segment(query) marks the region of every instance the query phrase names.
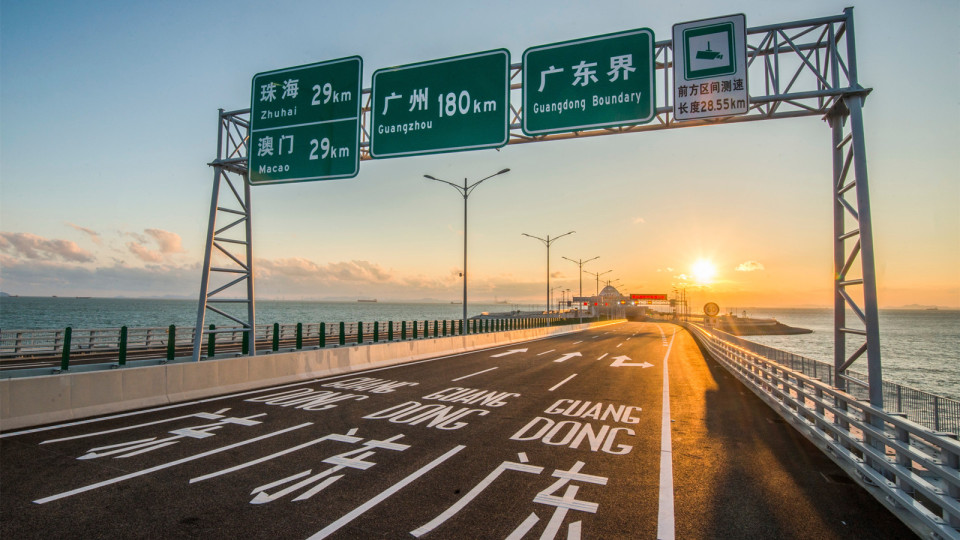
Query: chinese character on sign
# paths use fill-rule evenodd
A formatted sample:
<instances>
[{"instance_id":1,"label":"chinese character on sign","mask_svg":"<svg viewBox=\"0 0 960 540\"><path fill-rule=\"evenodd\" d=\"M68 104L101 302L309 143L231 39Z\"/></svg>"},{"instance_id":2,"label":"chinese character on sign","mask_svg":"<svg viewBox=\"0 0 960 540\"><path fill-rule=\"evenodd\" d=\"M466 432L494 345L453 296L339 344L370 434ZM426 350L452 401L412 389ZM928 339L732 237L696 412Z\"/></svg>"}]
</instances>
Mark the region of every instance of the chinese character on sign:
<instances>
[{"instance_id":1,"label":"chinese character on sign","mask_svg":"<svg viewBox=\"0 0 960 540\"><path fill-rule=\"evenodd\" d=\"M293 149L294 135L282 135L280 138L278 148L278 154L283 154L284 141L287 140L289 141L289 148L287 154L293 154Z\"/></svg>"},{"instance_id":2,"label":"chinese character on sign","mask_svg":"<svg viewBox=\"0 0 960 540\"><path fill-rule=\"evenodd\" d=\"M425 88L421 89L415 89L409 98L410 106L408 111L412 111L416 108L418 110L426 110L428 106L428 96L429 88Z\"/></svg>"},{"instance_id":3,"label":"chinese character on sign","mask_svg":"<svg viewBox=\"0 0 960 540\"><path fill-rule=\"evenodd\" d=\"M736 90L743 90L744 88L743 83L743 79L735 79L733 82L733 89Z\"/></svg>"},{"instance_id":4,"label":"chinese character on sign","mask_svg":"<svg viewBox=\"0 0 960 540\"><path fill-rule=\"evenodd\" d=\"M390 95L385 97L384 100L384 109L383 114L386 114L388 110L390 100L394 99L398 99L402 98L402 95L397 94L393 91Z\"/></svg>"},{"instance_id":5,"label":"chinese character on sign","mask_svg":"<svg viewBox=\"0 0 960 540\"><path fill-rule=\"evenodd\" d=\"M678 96L681 97L686 97L687 95L687 87L686 85L682 85L678 87Z\"/></svg>"},{"instance_id":6,"label":"chinese character on sign","mask_svg":"<svg viewBox=\"0 0 960 540\"><path fill-rule=\"evenodd\" d=\"M721 91L726 92L730 92L732 89L732 82L729 80L725 80L721 81Z\"/></svg>"},{"instance_id":7,"label":"chinese character on sign","mask_svg":"<svg viewBox=\"0 0 960 540\"><path fill-rule=\"evenodd\" d=\"M260 157L268 155L273 156L273 136L266 136L258 139L258 145L257 156Z\"/></svg>"},{"instance_id":8,"label":"chinese character on sign","mask_svg":"<svg viewBox=\"0 0 960 540\"><path fill-rule=\"evenodd\" d=\"M275 100L276 84L271 82L261 86L261 94L260 101L266 101L271 102Z\"/></svg>"},{"instance_id":9,"label":"chinese character on sign","mask_svg":"<svg viewBox=\"0 0 960 540\"><path fill-rule=\"evenodd\" d=\"M539 87L538 92L542 92L545 86L546 75L564 72L563 68L556 68L551 65L549 69L541 71L541 82Z\"/></svg>"},{"instance_id":10,"label":"chinese character on sign","mask_svg":"<svg viewBox=\"0 0 960 540\"><path fill-rule=\"evenodd\" d=\"M298 94L298 79L289 79L284 81L283 86L283 93L281 99L288 97L296 98Z\"/></svg>"},{"instance_id":11,"label":"chinese character on sign","mask_svg":"<svg viewBox=\"0 0 960 540\"><path fill-rule=\"evenodd\" d=\"M574 78L572 85L576 86L578 83L582 86L586 86L591 80L594 82L599 82L595 75L596 71L595 69L588 69L597 67L597 62L588 63L581 61L577 66L571 66L575 69Z\"/></svg>"},{"instance_id":12,"label":"chinese character on sign","mask_svg":"<svg viewBox=\"0 0 960 540\"><path fill-rule=\"evenodd\" d=\"M637 69L632 67L632 54L628 54L620 56L611 57L610 62L611 66L611 70L607 72L607 75L611 77L609 82L615 82L619 77L622 70L623 75L623 80L628 80L629 74Z\"/></svg>"}]
</instances>

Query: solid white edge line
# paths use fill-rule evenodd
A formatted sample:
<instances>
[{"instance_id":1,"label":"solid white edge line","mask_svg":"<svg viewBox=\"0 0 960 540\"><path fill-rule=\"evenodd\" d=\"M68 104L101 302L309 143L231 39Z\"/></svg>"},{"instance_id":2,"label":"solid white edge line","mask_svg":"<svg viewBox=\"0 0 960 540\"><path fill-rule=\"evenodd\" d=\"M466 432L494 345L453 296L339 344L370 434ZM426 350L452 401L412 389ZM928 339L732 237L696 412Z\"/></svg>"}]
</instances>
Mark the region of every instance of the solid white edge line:
<instances>
[{"instance_id":1,"label":"solid white edge line","mask_svg":"<svg viewBox=\"0 0 960 540\"><path fill-rule=\"evenodd\" d=\"M364 513L442 463L466 447L463 445L458 445L432 461L420 469L412 473L396 484L387 489L357 508L346 514L309 538L309 540L320 540L332 534L351 521Z\"/></svg>"},{"instance_id":2,"label":"solid white edge line","mask_svg":"<svg viewBox=\"0 0 960 540\"><path fill-rule=\"evenodd\" d=\"M668 359L676 333L675 328L663 361L663 380L661 444L657 533L658 540L674 540L675 535L674 491L673 484L672 455L671 424L669 386Z\"/></svg>"}]
</instances>

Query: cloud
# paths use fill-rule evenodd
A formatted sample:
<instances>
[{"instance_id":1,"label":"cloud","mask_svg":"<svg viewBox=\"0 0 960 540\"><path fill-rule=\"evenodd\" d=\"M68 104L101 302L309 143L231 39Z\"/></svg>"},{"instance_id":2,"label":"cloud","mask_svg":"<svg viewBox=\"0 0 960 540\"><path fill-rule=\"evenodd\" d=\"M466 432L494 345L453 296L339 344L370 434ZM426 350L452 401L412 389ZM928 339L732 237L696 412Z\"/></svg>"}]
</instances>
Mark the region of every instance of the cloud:
<instances>
[{"instance_id":1,"label":"cloud","mask_svg":"<svg viewBox=\"0 0 960 540\"><path fill-rule=\"evenodd\" d=\"M149 265L141 267L133 267L120 264L94 267L48 260L27 260L4 256L0 256L0 265L4 266L0 284L4 291L14 291L21 295L46 295L149 296L170 295L195 297L199 289L200 268L199 264L182 265Z\"/></svg>"},{"instance_id":2,"label":"cloud","mask_svg":"<svg viewBox=\"0 0 960 540\"><path fill-rule=\"evenodd\" d=\"M181 253L185 252L182 243L181 237L175 233L159 229L145 229L146 236L139 234L130 232L125 234L136 240L126 244L129 251L140 260L149 263L159 263L163 261L167 255ZM158 249L154 250L146 247L152 238Z\"/></svg>"},{"instance_id":3,"label":"cloud","mask_svg":"<svg viewBox=\"0 0 960 540\"><path fill-rule=\"evenodd\" d=\"M736 271L746 272L759 271L765 269L764 265L756 261L751 260L740 264L736 269Z\"/></svg>"},{"instance_id":4,"label":"cloud","mask_svg":"<svg viewBox=\"0 0 960 540\"><path fill-rule=\"evenodd\" d=\"M145 262L152 263L160 263L163 259L163 255L159 252L147 248L141 244L134 242L128 242L126 245L131 253L133 253L136 257Z\"/></svg>"},{"instance_id":5,"label":"cloud","mask_svg":"<svg viewBox=\"0 0 960 540\"><path fill-rule=\"evenodd\" d=\"M182 245L181 237L175 233L158 229L146 229L145 232L155 240L159 247L159 251L164 254L175 253L181 253L185 251Z\"/></svg>"},{"instance_id":6,"label":"cloud","mask_svg":"<svg viewBox=\"0 0 960 540\"><path fill-rule=\"evenodd\" d=\"M89 252L81 248L73 241L57 239L48 239L29 233L16 233L0 232L0 251L30 260L58 260L83 263L95 261L93 255Z\"/></svg>"},{"instance_id":7,"label":"cloud","mask_svg":"<svg viewBox=\"0 0 960 540\"><path fill-rule=\"evenodd\" d=\"M88 235L93 242L98 245L102 245L101 234L91 229L67 222L67 225L75 229Z\"/></svg>"},{"instance_id":8,"label":"cloud","mask_svg":"<svg viewBox=\"0 0 960 540\"><path fill-rule=\"evenodd\" d=\"M258 277L269 279L285 278L300 281L374 283L382 283L391 281L392 274L377 264L366 261L355 261L330 263L323 265L301 258L285 258L273 260L261 259L256 261L256 269Z\"/></svg>"},{"instance_id":9,"label":"cloud","mask_svg":"<svg viewBox=\"0 0 960 540\"><path fill-rule=\"evenodd\" d=\"M635 224L645 224L646 222L645 218L641 217L637 217L633 218L632 223Z\"/></svg>"}]
</instances>

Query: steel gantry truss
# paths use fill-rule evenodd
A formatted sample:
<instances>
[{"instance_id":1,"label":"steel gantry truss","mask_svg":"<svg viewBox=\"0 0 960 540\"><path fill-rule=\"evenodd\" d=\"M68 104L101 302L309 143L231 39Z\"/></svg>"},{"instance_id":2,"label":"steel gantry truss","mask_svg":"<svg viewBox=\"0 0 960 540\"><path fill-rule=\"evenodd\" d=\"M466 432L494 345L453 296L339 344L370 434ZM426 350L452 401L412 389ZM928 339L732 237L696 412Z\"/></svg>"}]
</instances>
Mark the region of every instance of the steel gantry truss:
<instances>
[{"instance_id":1,"label":"steel gantry truss","mask_svg":"<svg viewBox=\"0 0 960 540\"><path fill-rule=\"evenodd\" d=\"M220 109L218 122L217 159L209 164L214 168L214 178L200 289L200 297L192 359L199 360L204 334L217 333L217 329L204 327L207 309L240 326L243 332L246 353L256 355L254 277L250 187L247 174L247 144L249 128L249 110L226 112ZM224 260L223 266L212 266L213 257ZM221 197L221 187L225 184L229 190L227 196ZM236 328L218 330L222 332L235 332Z\"/></svg>"},{"instance_id":2,"label":"steel gantry truss","mask_svg":"<svg viewBox=\"0 0 960 540\"><path fill-rule=\"evenodd\" d=\"M835 278L835 367L838 381L868 387L872 405L883 406L876 284L862 114L863 102L870 90L860 86L857 76L852 7L839 15L751 28L747 32L749 111L741 116L684 121L674 119L672 96L673 43L669 40L655 43L657 101L655 118L646 124L535 136L523 134L522 84L523 64L510 65L510 145L690 127L815 116L830 122L833 138L833 179ZM216 169L206 261L204 269L194 358L198 358L204 311L223 288L208 294L205 288L210 274L209 254L212 246L222 250L215 240L222 230L214 230L220 179L232 172L246 177L245 141L247 124L242 118L249 110L221 114L220 139L227 131L232 135L218 147L218 160L210 164ZM245 199L233 191L245 212L247 263L231 257L244 270L239 279L247 281L249 317L240 324L253 326L253 274L250 239L249 189L245 181ZM371 94L370 88L362 90L361 160L370 160ZM868 365L868 381L862 381L847 375L847 368L866 353ZM847 356L846 341L851 336L865 339L863 345ZM857 326L847 324L846 309L855 313ZM847 229L846 216L851 216L854 227Z\"/></svg>"}]
</instances>

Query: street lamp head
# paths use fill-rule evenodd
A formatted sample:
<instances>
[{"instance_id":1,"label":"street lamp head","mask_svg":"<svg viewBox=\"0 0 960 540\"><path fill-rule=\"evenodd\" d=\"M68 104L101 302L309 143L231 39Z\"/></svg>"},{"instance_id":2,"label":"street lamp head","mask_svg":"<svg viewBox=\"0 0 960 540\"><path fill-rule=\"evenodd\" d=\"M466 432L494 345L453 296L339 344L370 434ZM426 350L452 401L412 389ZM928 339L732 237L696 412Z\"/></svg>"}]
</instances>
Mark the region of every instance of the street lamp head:
<instances>
[{"instance_id":1,"label":"street lamp head","mask_svg":"<svg viewBox=\"0 0 960 540\"><path fill-rule=\"evenodd\" d=\"M500 171L497 173L495 174L503 174L508 172L511 170L508 168L504 168L504 169Z\"/></svg>"},{"instance_id":2,"label":"street lamp head","mask_svg":"<svg viewBox=\"0 0 960 540\"><path fill-rule=\"evenodd\" d=\"M426 174L423 175L423 176L428 179L435 180L440 180L430 175Z\"/></svg>"}]
</instances>

